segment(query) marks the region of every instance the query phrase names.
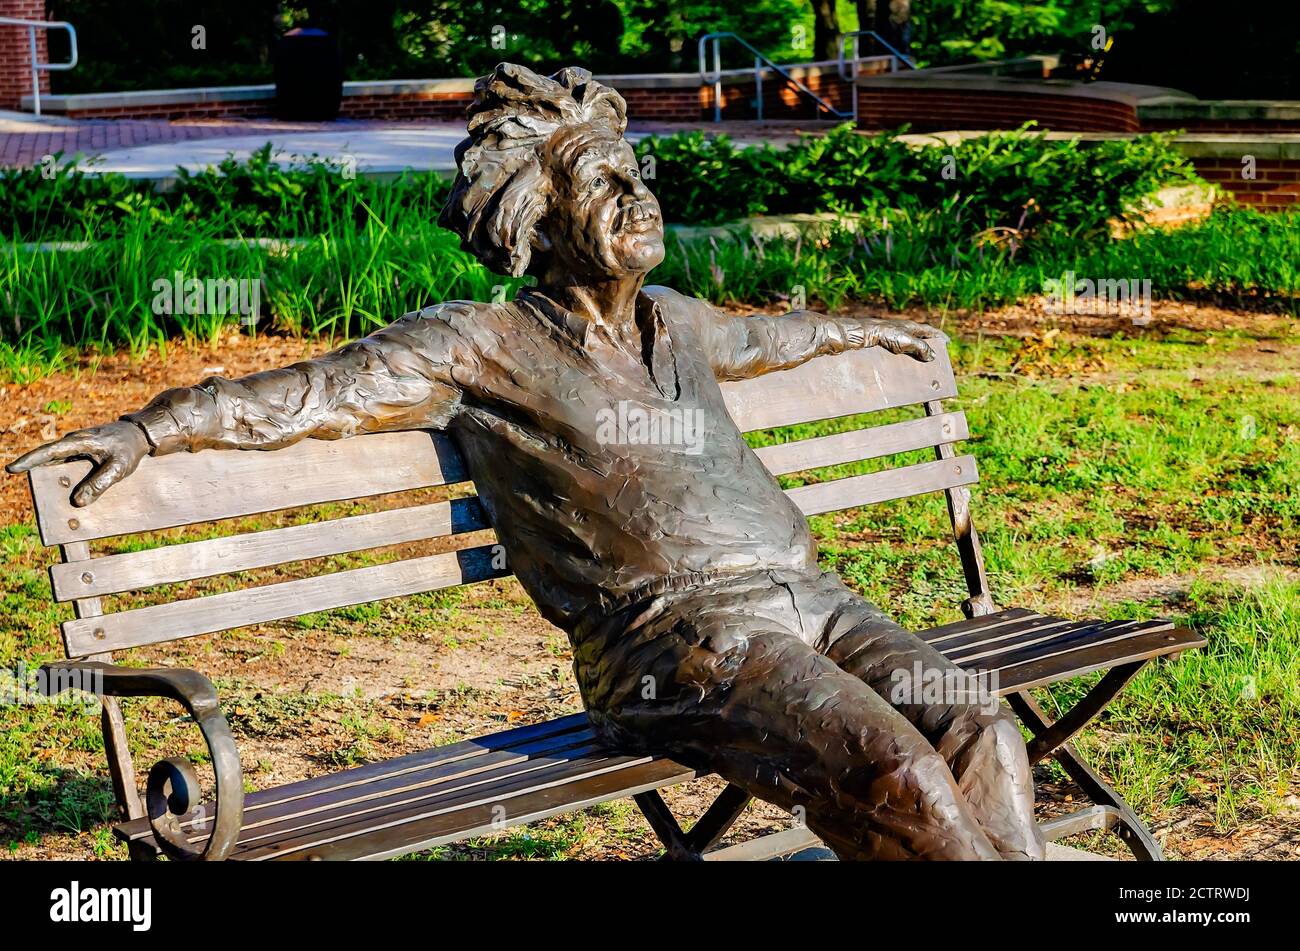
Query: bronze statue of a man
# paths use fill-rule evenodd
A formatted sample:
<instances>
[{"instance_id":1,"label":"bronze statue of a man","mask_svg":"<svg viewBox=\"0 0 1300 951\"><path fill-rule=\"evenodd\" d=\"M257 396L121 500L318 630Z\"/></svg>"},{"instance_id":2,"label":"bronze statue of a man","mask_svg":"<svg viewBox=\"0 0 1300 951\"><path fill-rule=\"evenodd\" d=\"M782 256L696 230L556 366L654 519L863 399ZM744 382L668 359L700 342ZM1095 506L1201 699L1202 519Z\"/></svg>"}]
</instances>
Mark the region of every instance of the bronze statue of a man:
<instances>
[{"instance_id":1,"label":"bronze statue of a man","mask_svg":"<svg viewBox=\"0 0 1300 951\"><path fill-rule=\"evenodd\" d=\"M1033 818L1033 783L1019 730L1008 712L972 703L890 704L891 674L900 669L953 674L954 665L817 566L816 548L804 518L751 451L727 413L718 381L748 378L850 348L878 346L922 360L932 359L922 324L799 313L734 319L666 287L642 287L646 275L665 257L663 221L625 139L625 102L580 68L545 77L505 63L477 84L454 187L440 218L489 269L537 280L509 303L449 302L411 314L362 340L291 367L165 391L140 411L34 450L10 465L11 472L82 456L98 464L73 493L82 506L131 473L143 456L214 448L273 450L300 440L409 429L444 429L454 436L518 578L546 618L569 633L582 698L598 731L619 746L662 754L718 774L761 798L805 815L808 825L842 858L925 859L1042 858L1044 847ZM690 440L611 440L605 421L630 407L644 415L692 413Z\"/></svg>"}]
</instances>

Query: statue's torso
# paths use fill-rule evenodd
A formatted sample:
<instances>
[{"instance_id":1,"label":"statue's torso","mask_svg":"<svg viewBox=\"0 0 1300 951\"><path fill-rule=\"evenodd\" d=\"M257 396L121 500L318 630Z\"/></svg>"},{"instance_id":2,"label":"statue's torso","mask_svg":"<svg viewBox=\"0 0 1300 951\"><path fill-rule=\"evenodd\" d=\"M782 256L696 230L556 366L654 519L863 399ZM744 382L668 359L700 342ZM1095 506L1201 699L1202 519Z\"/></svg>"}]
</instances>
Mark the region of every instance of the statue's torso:
<instances>
[{"instance_id":1,"label":"statue's torso","mask_svg":"<svg viewBox=\"0 0 1300 951\"><path fill-rule=\"evenodd\" d=\"M483 306L462 332L472 336L477 365L461 386L463 397L450 425L514 571L548 619L570 629L584 616L663 578L700 572L743 572L766 568L807 568L816 564L815 547L805 521L745 442L727 412L720 389L691 322L692 316L675 295L660 300L656 333L643 361L602 341L583 340L584 328L555 319L526 301Z\"/></svg>"}]
</instances>

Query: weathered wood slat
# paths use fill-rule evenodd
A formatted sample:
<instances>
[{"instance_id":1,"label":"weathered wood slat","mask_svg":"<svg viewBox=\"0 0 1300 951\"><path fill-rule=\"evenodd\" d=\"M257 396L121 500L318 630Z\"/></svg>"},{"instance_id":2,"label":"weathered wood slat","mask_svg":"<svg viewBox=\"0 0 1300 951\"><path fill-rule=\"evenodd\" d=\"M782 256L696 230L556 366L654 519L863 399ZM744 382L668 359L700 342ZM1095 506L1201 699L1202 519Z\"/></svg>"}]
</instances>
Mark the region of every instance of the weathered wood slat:
<instances>
[{"instance_id":1,"label":"weathered wood slat","mask_svg":"<svg viewBox=\"0 0 1300 951\"><path fill-rule=\"evenodd\" d=\"M526 782L567 766L576 769L582 764L611 758L610 752L598 743L591 742L564 750L506 761L490 769L446 776L430 776L427 781L405 785L389 784L390 788L372 790L367 787L362 795L338 800L326 799L302 803L300 808L278 816L259 816L256 821L244 825L239 841L240 848L249 849L311 834L315 831L347 823L382 822L393 814L468 795L481 796L485 790L495 790L513 782Z\"/></svg>"},{"instance_id":2,"label":"weathered wood slat","mask_svg":"<svg viewBox=\"0 0 1300 951\"><path fill-rule=\"evenodd\" d=\"M1013 608L986 615L965 619L918 632L916 634L928 643L935 645L950 638L1028 619L1043 619L1048 617L1036 612L1020 608Z\"/></svg>"},{"instance_id":3,"label":"weathered wood slat","mask_svg":"<svg viewBox=\"0 0 1300 951\"><path fill-rule=\"evenodd\" d=\"M801 366L752 379L722 385L729 413L743 432L779 427L950 398L956 395L956 386L944 338L934 340L935 361L921 364L910 357L892 354L880 348L852 351L811 361Z\"/></svg>"},{"instance_id":4,"label":"weathered wood slat","mask_svg":"<svg viewBox=\"0 0 1300 951\"><path fill-rule=\"evenodd\" d=\"M769 861L782 860L798 852L825 846L815 834L805 827L795 827L766 835L704 854L704 861L722 862L735 861Z\"/></svg>"},{"instance_id":5,"label":"weathered wood slat","mask_svg":"<svg viewBox=\"0 0 1300 951\"><path fill-rule=\"evenodd\" d=\"M482 530L491 527L476 496L420 506L412 506L331 520L105 556L87 562L60 564L51 567L52 585L57 601L138 590L157 585L185 581L316 558Z\"/></svg>"},{"instance_id":6,"label":"weathered wood slat","mask_svg":"<svg viewBox=\"0 0 1300 951\"><path fill-rule=\"evenodd\" d=\"M483 802L426 818L405 821L372 834L360 833L336 840L330 844L328 858L335 860L380 860L500 831L504 827L527 824L614 800L688 781L696 776L695 772L670 760L661 759L632 765L573 781L551 785L499 800ZM298 861L311 858L316 850L302 849L280 856L268 855L264 859Z\"/></svg>"},{"instance_id":7,"label":"weathered wood slat","mask_svg":"<svg viewBox=\"0 0 1300 951\"><path fill-rule=\"evenodd\" d=\"M70 503L69 491L89 470L90 462L79 460L30 472L41 537L46 545L82 541L463 481L467 478L459 451L447 436L421 431L366 436L330 441L309 439L273 452L207 451L146 458L134 475L115 486L93 505L78 509ZM724 386L727 406L743 432L918 403L955 395L955 383L944 347L936 346L938 358L928 365L875 348L816 360L798 368Z\"/></svg>"},{"instance_id":8,"label":"weathered wood slat","mask_svg":"<svg viewBox=\"0 0 1300 951\"><path fill-rule=\"evenodd\" d=\"M1059 649L1082 638L1093 639L1099 643L1107 639L1134 635L1158 625L1165 628L1172 627L1172 622L1141 622L1131 621L1111 623L1097 621L1063 622L1061 627L1039 628L1021 632L997 640L945 652L958 664L993 661L1015 663L1014 656L1025 655L1024 659L1031 659L1050 649Z\"/></svg>"},{"instance_id":9,"label":"weathered wood slat","mask_svg":"<svg viewBox=\"0 0 1300 951\"><path fill-rule=\"evenodd\" d=\"M1172 622L1145 622L1137 626L1130 624L1108 625L1082 622L1070 629L1044 638L1035 637L1022 646L1013 646L1004 650L982 651L973 656L956 658L954 662L963 667L988 669L1014 666L1067 653L1081 646L1103 646L1114 642L1131 639L1154 630L1167 630L1172 628Z\"/></svg>"},{"instance_id":10,"label":"weathered wood slat","mask_svg":"<svg viewBox=\"0 0 1300 951\"><path fill-rule=\"evenodd\" d=\"M978 476L974 457L968 455L954 458L892 469L788 490L787 494L807 516L899 499L977 482Z\"/></svg>"},{"instance_id":11,"label":"weathered wood slat","mask_svg":"<svg viewBox=\"0 0 1300 951\"><path fill-rule=\"evenodd\" d=\"M273 452L211 450L145 458L133 475L110 489L94 504L79 509L70 503L69 492L90 469L90 462L76 461L32 470L30 475L41 537L46 545L129 534L339 500L357 498L465 481L467 477L459 451L448 437L422 430L327 441L310 439Z\"/></svg>"},{"instance_id":12,"label":"weathered wood slat","mask_svg":"<svg viewBox=\"0 0 1300 951\"><path fill-rule=\"evenodd\" d=\"M1062 653L1000 669L998 673L998 694L1005 695L1113 667L1204 646L1207 640L1187 629L1176 628L1172 630L1145 632L1133 637L1098 645L1083 645ZM978 669L978 661L973 669Z\"/></svg>"},{"instance_id":13,"label":"weathered wood slat","mask_svg":"<svg viewBox=\"0 0 1300 951\"><path fill-rule=\"evenodd\" d=\"M969 435L965 413L954 412L870 428L758 448L755 452L768 469L775 475L858 461L927 448L967 439Z\"/></svg>"},{"instance_id":14,"label":"weathered wood slat","mask_svg":"<svg viewBox=\"0 0 1300 951\"><path fill-rule=\"evenodd\" d=\"M508 570L492 567L495 545L475 548L355 569L130 610L95 618L64 621L63 636L71 657L156 643L378 600L426 592L507 575Z\"/></svg>"},{"instance_id":15,"label":"weathered wood slat","mask_svg":"<svg viewBox=\"0 0 1300 951\"><path fill-rule=\"evenodd\" d=\"M511 777L499 783L454 791L445 796L434 796L378 816L369 814L308 830L274 842L253 845L250 849L237 848L242 860L254 860L284 856L295 852L316 853L322 857L334 858L328 846L360 834L372 839L383 832L420 820L452 816L458 811L480 805L498 804L515 797L534 793L552 787L581 782L606 773L616 773L624 769L653 762L654 757L599 753L576 760L551 764L541 769ZM504 808L499 813L503 822L506 817Z\"/></svg>"},{"instance_id":16,"label":"weathered wood slat","mask_svg":"<svg viewBox=\"0 0 1300 951\"><path fill-rule=\"evenodd\" d=\"M480 761L499 754L531 756L591 741L594 735L587 714L580 713L421 751L389 760L367 764L245 795L245 825L261 821L267 816L287 815L301 803L326 797L346 798L355 791L449 765L457 765L469 773ZM119 837L129 840L152 835L146 819L117 824L113 829ZM203 812L194 814L211 817L211 805ZM192 824L192 817L181 822L187 827Z\"/></svg>"},{"instance_id":17,"label":"weathered wood slat","mask_svg":"<svg viewBox=\"0 0 1300 951\"><path fill-rule=\"evenodd\" d=\"M1019 638L1030 638L1069 628L1077 623L1064 618L1045 616L1030 616L1004 622L1000 624L952 634L930 643L950 656L981 649Z\"/></svg>"}]
</instances>

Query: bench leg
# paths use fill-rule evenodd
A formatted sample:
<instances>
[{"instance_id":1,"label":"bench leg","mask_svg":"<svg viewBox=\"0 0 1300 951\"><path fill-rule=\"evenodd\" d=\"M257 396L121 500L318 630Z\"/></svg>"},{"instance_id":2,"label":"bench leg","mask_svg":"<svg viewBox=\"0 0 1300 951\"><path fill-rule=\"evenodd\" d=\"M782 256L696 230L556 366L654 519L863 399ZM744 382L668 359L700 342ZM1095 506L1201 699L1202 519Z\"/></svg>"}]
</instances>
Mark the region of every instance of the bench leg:
<instances>
[{"instance_id":1,"label":"bench leg","mask_svg":"<svg viewBox=\"0 0 1300 951\"><path fill-rule=\"evenodd\" d=\"M657 791L651 791L633 796L634 800L665 847L664 859L675 861L701 861L703 854L715 845L737 820L752 798L745 790L729 783L726 788L697 821L688 832L684 832Z\"/></svg>"},{"instance_id":2,"label":"bench leg","mask_svg":"<svg viewBox=\"0 0 1300 951\"><path fill-rule=\"evenodd\" d=\"M1039 709L1039 719L1047 724L1041 731L1034 729L1035 737L1027 746L1030 764L1035 764L1065 744L1105 708L1148 662L1144 660L1113 668L1079 701L1057 721L1049 722Z\"/></svg>"},{"instance_id":3,"label":"bench leg","mask_svg":"<svg viewBox=\"0 0 1300 951\"><path fill-rule=\"evenodd\" d=\"M1070 742L1062 742L1048 751L1093 802L1103 810L1091 810L1047 824L1056 837L1090 828L1107 828L1115 832L1139 861L1163 861L1163 851L1146 826L1121 796L1087 765ZM1037 741L1041 737L1048 737L1055 724L1042 710L1027 691L1008 695L1007 700ZM1071 819L1103 823L1073 828L1069 825ZM1084 724L1080 723L1067 735L1072 735ZM1124 679L1125 684L1136 671L1131 671ZM1090 692L1080 706L1093 696ZM1076 707L1061 722L1074 714ZM1105 707L1103 702L1094 713ZM1117 667L1113 673L1125 669Z\"/></svg>"}]
</instances>

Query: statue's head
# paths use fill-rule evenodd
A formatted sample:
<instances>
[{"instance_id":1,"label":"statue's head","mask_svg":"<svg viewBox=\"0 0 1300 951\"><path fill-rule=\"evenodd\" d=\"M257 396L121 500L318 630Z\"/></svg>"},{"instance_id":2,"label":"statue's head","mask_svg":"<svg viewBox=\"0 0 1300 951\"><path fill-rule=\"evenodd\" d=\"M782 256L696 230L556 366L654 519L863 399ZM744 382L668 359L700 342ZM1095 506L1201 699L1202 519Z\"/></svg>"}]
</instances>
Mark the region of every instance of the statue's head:
<instances>
[{"instance_id":1,"label":"statue's head","mask_svg":"<svg viewBox=\"0 0 1300 951\"><path fill-rule=\"evenodd\" d=\"M496 272L519 276L528 271L540 276L562 274L581 283L646 274L664 257L663 225L658 202L642 182L633 150L622 136L626 126L626 105L617 92L592 80L589 71L569 67L547 78L518 65L500 64L491 75L478 80L469 113L468 136L456 149L458 176L438 221L461 236L463 247Z\"/></svg>"}]
</instances>

